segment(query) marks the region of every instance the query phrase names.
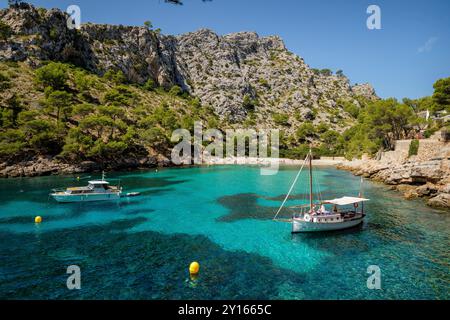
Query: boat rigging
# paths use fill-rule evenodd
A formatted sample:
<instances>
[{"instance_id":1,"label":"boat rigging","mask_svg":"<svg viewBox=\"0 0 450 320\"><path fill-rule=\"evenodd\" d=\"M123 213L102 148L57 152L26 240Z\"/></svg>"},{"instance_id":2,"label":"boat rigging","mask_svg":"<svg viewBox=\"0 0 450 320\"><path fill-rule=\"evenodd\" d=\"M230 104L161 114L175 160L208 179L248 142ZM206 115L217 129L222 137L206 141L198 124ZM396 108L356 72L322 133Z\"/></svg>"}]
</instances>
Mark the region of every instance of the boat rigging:
<instances>
[{"instance_id":1,"label":"boat rigging","mask_svg":"<svg viewBox=\"0 0 450 320\"><path fill-rule=\"evenodd\" d=\"M287 220L288 222L292 223L292 233L305 232L313 232L339 230L353 227L362 224L366 215L364 211L364 203L370 200L362 197L362 177L361 179L360 192L358 197L344 196L345 197L329 200L322 200L320 191L319 194L319 201L315 203L313 188L313 180L314 182L312 159L313 159L312 150L310 150L294 180L284 200L274 217L274 221L286 221L285 219L277 219L280 213L285 205L297 182L306 164L308 164L309 170L309 205L294 206L289 208L296 210L300 208L299 212L294 213L292 219Z\"/></svg>"}]
</instances>

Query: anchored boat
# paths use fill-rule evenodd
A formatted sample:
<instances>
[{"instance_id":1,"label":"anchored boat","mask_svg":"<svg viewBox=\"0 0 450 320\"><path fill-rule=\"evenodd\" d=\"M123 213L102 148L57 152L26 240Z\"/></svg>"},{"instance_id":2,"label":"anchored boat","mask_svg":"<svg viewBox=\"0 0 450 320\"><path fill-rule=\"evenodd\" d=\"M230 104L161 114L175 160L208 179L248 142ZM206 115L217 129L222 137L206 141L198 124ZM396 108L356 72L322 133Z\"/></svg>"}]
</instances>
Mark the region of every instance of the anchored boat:
<instances>
[{"instance_id":1,"label":"anchored boat","mask_svg":"<svg viewBox=\"0 0 450 320\"><path fill-rule=\"evenodd\" d=\"M111 186L109 182L105 180L105 175L103 171L102 175L102 179L100 180L89 181L87 186L83 187L72 187L65 189L60 190L54 189L50 196L58 202L66 203L75 202L107 201L117 200L121 198L122 188L119 186Z\"/></svg>"},{"instance_id":2,"label":"anchored boat","mask_svg":"<svg viewBox=\"0 0 450 320\"><path fill-rule=\"evenodd\" d=\"M370 200L362 197L362 185L363 179L361 178L360 193L358 197L343 196L345 197L329 200L321 200L321 194L319 190L319 201L314 202L313 184L312 151L310 150L289 191L281 206L275 216L274 220L282 221L277 218L289 197L306 163L309 163L309 204L307 205L290 207L301 212L294 214L292 218L288 222L292 223L292 233L341 230L357 226L363 222L365 216L363 203Z\"/></svg>"}]
</instances>

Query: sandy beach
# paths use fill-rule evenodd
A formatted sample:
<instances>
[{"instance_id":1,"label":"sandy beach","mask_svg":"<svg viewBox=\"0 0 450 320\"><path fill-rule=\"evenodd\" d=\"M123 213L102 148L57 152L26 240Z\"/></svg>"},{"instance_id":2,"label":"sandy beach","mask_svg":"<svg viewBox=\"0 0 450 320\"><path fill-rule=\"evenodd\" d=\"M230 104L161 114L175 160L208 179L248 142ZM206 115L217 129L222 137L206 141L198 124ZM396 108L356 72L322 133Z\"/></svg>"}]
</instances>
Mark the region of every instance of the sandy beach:
<instances>
[{"instance_id":1,"label":"sandy beach","mask_svg":"<svg viewBox=\"0 0 450 320\"><path fill-rule=\"evenodd\" d=\"M265 158L243 157L234 157L220 158L210 157L203 159L203 164L208 165L268 165L273 162L278 161L280 165L286 165L301 166L304 162L304 160L299 160L283 158ZM346 158L338 157L323 157L320 159L313 160L313 166L334 166L341 165L347 162Z\"/></svg>"}]
</instances>

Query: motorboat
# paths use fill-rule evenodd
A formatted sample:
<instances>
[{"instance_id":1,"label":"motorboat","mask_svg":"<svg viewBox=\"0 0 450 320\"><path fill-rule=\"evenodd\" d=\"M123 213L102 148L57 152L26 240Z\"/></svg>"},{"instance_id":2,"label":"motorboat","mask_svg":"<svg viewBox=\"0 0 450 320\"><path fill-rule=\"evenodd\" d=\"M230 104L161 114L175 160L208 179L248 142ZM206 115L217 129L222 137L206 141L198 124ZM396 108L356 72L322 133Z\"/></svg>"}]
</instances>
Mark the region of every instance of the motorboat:
<instances>
[{"instance_id":1,"label":"motorboat","mask_svg":"<svg viewBox=\"0 0 450 320\"><path fill-rule=\"evenodd\" d=\"M77 187L71 187L64 189L54 189L50 196L58 202L62 203L79 202L106 201L111 201L121 199L122 189L120 185L116 186L112 186L109 182L105 180L105 175L103 171L101 180L97 180L89 181L87 186Z\"/></svg>"}]
</instances>

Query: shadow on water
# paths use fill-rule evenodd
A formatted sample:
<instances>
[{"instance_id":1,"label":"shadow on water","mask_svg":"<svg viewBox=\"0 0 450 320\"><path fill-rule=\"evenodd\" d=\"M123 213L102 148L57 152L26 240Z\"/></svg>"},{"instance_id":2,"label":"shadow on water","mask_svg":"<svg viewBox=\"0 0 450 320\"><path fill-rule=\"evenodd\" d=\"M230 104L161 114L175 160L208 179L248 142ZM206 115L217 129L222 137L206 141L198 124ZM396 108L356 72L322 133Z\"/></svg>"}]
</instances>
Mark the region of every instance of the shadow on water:
<instances>
[{"instance_id":1,"label":"shadow on water","mask_svg":"<svg viewBox=\"0 0 450 320\"><path fill-rule=\"evenodd\" d=\"M227 222L236 221L242 219L253 219L266 220L273 219L279 207L287 194L270 197L249 193L244 193L228 196L224 196L217 199L218 203L229 210L230 213L219 218L218 221ZM294 213L298 213L299 209L285 206L278 216L280 218L291 218ZM307 194L294 194L289 197L289 201L296 200L307 200ZM261 199L270 201L279 202L276 206L263 206L258 203L258 199Z\"/></svg>"},{"instance_id":2,"label":"shadow on water","mask_svg":"<svg viewBox=\"0 0 450 320\"><path fill-rule=\"evenodd\" d=\"M259 198L265 199L265 197L256 194L247 193L221 197L217 201L218 203L228 209L229 213L216 219L221 222L231 222L243 219L250 219L269 220L273 218L278 208L274 207L262 206L256 202ZM282 215L290 218L295 211L289 208L285 208Z\"/></svg>"},{"instance_id":3,"label":"shadow on water","mask_svg":"<svg viewBox=\"0 0 450 320\"><path fill-rule=\"evenodd\" d=\"M269 258L240 251L228 252L204 236L194 236L177 234L169 235L148 231L137 233L127 233L126 231L141 223L146 222L145 218L140 218L116 221L103 226L86 226L43 233L38 236L32 233L20 234L0 232L0 237L9 239L8 244L1 244L0 256L2 260L0 288L0 298L5 299L282 299L285 293L280 292L280 283L290 288L295 288L295 298L304 298L306 288L303 275L276 267ZM65 286L67 279L66 268L70 265L78 265L82 272L82 290L68 291ZM194 258L201 262L201 271L194 289L190 284L187 267Z\"/></svg>"},{"instance_id":4,"label":"shadow on water","mask_svg":"<svg viewBox=\"0 0 450 320\"><path fill-rule=\"evenodd\" d=\"M45 216L45 221L49 222L52 221L62 221L68 219L78 218L91 212L98 212L106 214L109 212L120 212L127 215L147 214L156 211L152 209L127 209L130 207L141 206L142 208L146 200L144 196L140 197L124 198L118 201L108 202L95 202L73 203L58 203L51 200L51 201L46 208L50 211L55 211L55 214L50 214ZM27 215L0 217L0 225L5 224L27 224L34 219L35 214L31 213ZM152 195L152 190L147 193ZM160 189L157 193L163 192Z\"/></svg>"},{"instance_id":5,"label":"shadow on water","mask_svg":"<svg viewBox=\"0 0 450 320\"><path fill-rule=\"evenodd\" d=\"M22 201L40 203L45 203L50 200L49 195L52 189L59 188L63 188L71 186L85 186L89 179L82 179L78 180L73 176L49 176L47 177L24 178L6 179L1 179L0 188L0 202L3 204ZM170 186L185 183L190 180L180 180L173 176L150 177L134 176L130 175L123 178L119 175L112 175L108 178L115 183L119 178L124 189L124 193L131 192L138 190L143 190L140 194L147 195L156 194L172 190Z\"/></svg>"},{"instance_id":6,"label":"shadow on water","mask_svg":"<svg viewBox=\"0 0 450 320\"><path fill-rule=\"evenodd\" d=\"M155 210L151 209L131 209L133 210L129 210L125 211L125 214L128 215L138 215L147 214L155 212Z\"/></svg>"},{"instance_id":7,"label":"shadow on water","mask_svg":"<svg viewBox=\"0 0 450 320\"><path fill-rule=\"evenodd\" d=\"M121 180L121 184L128 190L138 189L157 188L162 188L180 184L190 181L186 179L182 180L176 179L172 176L156 177L134 176L127 178L122 178L118 176Z\"/></svg>"},{"instance_id":8,"label":"shadow on water","mask_svg":"<svg viewBox=\"0 0 450 320\"><path fill-rule=\"evenodd\" d=\"M273 250L265 256L241 251L237 247L232 251L225 250L226 246L216 244L206 227L205 235L163 234L152 231L135 232L135 227L152 219L153 209L147 209L150 200L167 202L166 197L156 198L161 193L176 192L178 184L189 180L176 179L190 172L169 171L163 174L141 173L143 177L135 177L132 173L122 177L122 183L126 188L125 192L139 191L143 197L123 199L117 203L53 204L44 220L63 219L93 212L84 225L71 224L69 228L56 229L32 228L25 232L16 232L3 226L0 232L0 248L0 298L9 299L380 299L449 299L448 282L448 225L450 217L442 215L418 202L406 202L398 195L372 185L367 187L367 197L373 200L366 207L368 214L365 224L359 227L325 234L290 234L288 226L284 235L263 234ZM218 220L224 222L249 219L269 220L273 218L277 205L285 198L279 188L268 196L240 192L213 200L227 209L227 214ZM18 200L11 191L29 192L32 202L44 196L49 186L73 184L74 178L50 177L11 182L0 183L0 200L29 201L28 195ZM324 181L332 193L356 194L359 187L359 178L350 177L348 173L331 170ZM67 280L66 267L73 264L80 265L82 272L82 290L68 291L65 286ZM383 273L383 290L367 290L367 265L379 264ZM0 218L0 224L29 224L31 218L9 206L12 215ZM201 262L201 272L194 288L190 285L187 266L194 260ZM309 254L311 250L320 254L320 263L314 264L313 270L303 273L295 272L297 266L319 258ZM283 269L274 263L278 258L294 266L289 270ZM244 228L256 226L271 227L268 223L243 222ZM195 168L191 170L196 174L207 169ZM304 195L296 193L295 200L300 200ZM113 211L113 217L103 217ZM159 218L152 222L157 227ZM26 208L27 204L20 204L21 208ZM252 232L264 231L256 228ZM225 224L215 224L219 228Z\"/></svg>"},{"instance_id":9,"label":"shadow on water","mask_svg":"<svg viewBox=\"0 0 450 320\"><path fill-rule=\"evenodd\" d=\"M167 193L173 192L176 190L173 188L167 188L165 189L153 189L142 191L140 192L140 196L157 195L159 195Z\"/></svg>"},{"instance_id":10,"label":"shadow on water","mask_svg":"<svg viewBox=\"0 0 450 320\"><path fill-rule=\"evenodd\" d=\"M295 244L296 242L306 244L312 248L313 248L335 254L333 255L347 254L352 251L356 250L362 252L369 250L368 244L361 239L367 231L367 226L365 222L351 228L340 230L322 232L296 233L292 234L292 240Z\"/></svg>"},{"instance_id":11,"label":"shadow on water","mask_svg":"<svg viewBox=\"0 0 450 320\"><path fill-rule=\"evenodd\" d=\"M281 195L270 197L264 197L262 196L260 197L270 201L279 201L281 205L281 203L285 198L287 194L283 194ZM300 194L292 194L289 196L289 200L302 200L306 199L309 195L305 194L306 193L302 193Z\"/></svg>"}]
</instances>

